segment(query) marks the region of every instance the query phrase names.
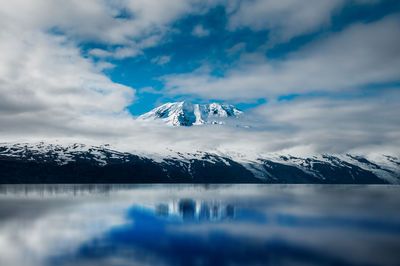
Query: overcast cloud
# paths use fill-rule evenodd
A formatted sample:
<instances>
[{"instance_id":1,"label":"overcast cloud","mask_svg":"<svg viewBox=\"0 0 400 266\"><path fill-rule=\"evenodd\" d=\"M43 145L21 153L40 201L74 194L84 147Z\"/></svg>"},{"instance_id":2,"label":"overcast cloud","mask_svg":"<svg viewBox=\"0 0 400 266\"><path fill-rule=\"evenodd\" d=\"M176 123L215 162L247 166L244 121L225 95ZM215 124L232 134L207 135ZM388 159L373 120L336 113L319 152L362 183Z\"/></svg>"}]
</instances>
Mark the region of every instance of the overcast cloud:
<instances>
[{"instance_id":1,"label":"overcast cloud","mask_svg":"<svg viewBox=\"0 0 400 266\"><path fill-rule=\"evenodd\" d=\"M154 152L168 149L185 150L205 150L258 153L297 149L317 152L378 151L394 154L398 153L400 125L399 114L399 88L395 86L400 76L400 14L392 14L376 21L352 23L340 31L326 33L281 59L268 59L264 53L276 44L329 26L333 16L347 4L369 5L380 1L313 1L308 5L298 1L187 1L183 0L163 1L102 1L98 0L76 1L56 1L46 0L28 1L1 1L0 9L0 142L24 139L42 139L71 138L115 143L127 149ZM146 49L168 42L170 36L180 34L174 23L180 19L192 15L203 15L218 5L223 6L227 16L226 31L232 32L246 28L253 31L268 30L271 37L261 48L246 53L246 43L241 42L226 49L228 55L239 55L222 76L213 75L213 64L204 60L204 65L195 72L165 75L159 79L165 86L161 93L170 96L187 95L205 100L213 99L237 102L253 101L260 98L266 99L267 103L249 111L251 128L196 127L192 128L167 128L137 123L126 108L136 101L135 88L112 81L104 70L114 68L117 60L146 55ZM280 96L294 94L360 94L367 86L394 83L391 89L382 89L371 96L355 97L299 97L290 101L277 101ZM153 65L169 66L175 57L171 55L161 54L149 58ZM212 34L211 29L199 24L189 33L205 39ZM94 42L102 46L84 51L81 45L86 42Z\"/></svg>"}]
</instances>

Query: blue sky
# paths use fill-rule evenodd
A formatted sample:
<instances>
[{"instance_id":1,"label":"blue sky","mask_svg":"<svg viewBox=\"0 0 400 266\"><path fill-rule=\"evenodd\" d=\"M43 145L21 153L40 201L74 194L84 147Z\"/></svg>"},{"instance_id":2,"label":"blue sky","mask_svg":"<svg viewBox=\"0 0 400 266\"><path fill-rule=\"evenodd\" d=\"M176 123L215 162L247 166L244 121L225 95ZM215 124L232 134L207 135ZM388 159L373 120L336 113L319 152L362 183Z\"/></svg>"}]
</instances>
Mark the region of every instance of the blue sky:
<instances>
[{"instance_id":1,"label":"blue sky","mask_svg":"<svg viewBox=\"0 0 400 266\"><path fill-rule=\"evenodd\" d=\"M395 152L400 140L400 59L400 2L395 0L310 0L306 2L297 0L124 0L112 1L106 0L66 1L38 0L34 3L23 0L14 0L0 3L0 138L9 142L17 138L28 139L71 138L127 142L136 147L160 149L173 146L197 149L201 146L234 150L243 149L269 151L293 149L333 152L375 150L380 149ZM165 102L188 100L199 103L222 102L236 105L258 123L257 130L221 129L170 129L150 128L139 123L135 117ZM154 146L153 139L159 139L159 146Z\"/></svg>"},{"instance_id":2,"label":"blue sky","mask_svg":"<svg viewBox=\"0 0 400 266\"><path fill-rule=\"evenodd\" d=\"M137 99L128 109L135 115L146 112L163 103L170 101L180 101L188 99L197 102L221 101L218 99L204 99L191 95L163 95L163 82L158 79L164 75L191 72L205 64L213 65L213 75L219 76L223 76L225 70L230 65L235 63L239 55L230 56L227 50L236 45L245 42L247 43L246 51L253 51L263 44L268 38L268 31L255 32L248 29L244 29L233 32L229 32L226 28L227 20L224 8L221 5L210 10L206 14L198 15L188 16L173 23L172 26L176 31L168 36L159 45L149 48L143 50L143 54L133 58L128 58L120 60L110 60L116 67L105 72L114 81L137 89ZM200 24L209 34L205 36L197 36L192 33L193 29ZM250 106L254 106L258 103L264 101L261 99L256 99L245 103L237 102L238 106L242 108L246 108ZM154 62L155 58L166 56L170 59L165 63ZM88 44L84 49L90 49L97 46L95 44ZM148 92L146 89L150 87L159 93Z\"/></svg>"},{"instance_id":3,"label":"blue sky","mask_svg":"<svg viewBox=\"0 0 400 266\"><path fill-rule=\"evenodd\" d=\"M232 30L228 29L228 15L223 5L212 7L202 14L187 15L170 23L171 31L162 38L157 45L143 49L139 55L122 59L107 59L116 67L103 71L112 81L126 85L136 89L136 98L133 103L126 108L134 115L144 113L161 104L170 101L179 101L188 99L196 102L225 101L225 99L200 97L189 93L168 94L162 93L166 83L159 79L167 75L192 72L205 65L211 67L210 76L224 77L226 71L235 67L242 53L253 53L261 50L258 56L281 61L285 61L287 55L296 51L318 39L335 32L340 32L355 23L370 23L378 21L387 16L400 11L400 3L396 1L378 1L375 3L357 4L353 2L346 3L341 9L332 12L330 23L284 41L274 44L267 48L263 47L270 41L271 30L265 29L255 30L245 27ZM248 99L236 99L232 102L242 109L252 108L267 101L269 97L255 97ZM113 51L116 47L91 42L82 44L82 53L87 52L95 48L101 48ZM308 97L321 94L316 92L301 94L294 93L279 95L278 100L287 100L296 97ZM371 93L364 90L357 93L340 92L334 93L334 97L361 97L366 93ZM393 82L375 84L366 84L365 88L377 87L381 90L399 83ZM204 29L204 36L198 36L192 31L197 27ZM230 51L236 45L237 53ZM156 61L164 57L164 62ZM94 61L99 59L93 56Z\"/></svg>"}]
</instances>

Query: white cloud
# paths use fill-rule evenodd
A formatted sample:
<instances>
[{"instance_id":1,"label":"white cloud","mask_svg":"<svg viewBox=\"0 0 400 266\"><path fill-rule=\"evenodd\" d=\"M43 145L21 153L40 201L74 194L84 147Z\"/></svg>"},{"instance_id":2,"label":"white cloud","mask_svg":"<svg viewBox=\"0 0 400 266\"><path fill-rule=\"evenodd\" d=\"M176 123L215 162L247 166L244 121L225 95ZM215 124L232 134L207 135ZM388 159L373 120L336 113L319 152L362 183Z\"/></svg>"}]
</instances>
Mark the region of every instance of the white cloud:
<instances>
[{"instance_id":1,"label":"white cloud","mask_svg":"<svg viewBox=\"0 0 400 266\"><path fill-rule=\"evenodd\" d=\"M142 54L142 51L139 49L135 47L131 47L127 46L129 47L120 47L115 50L113 54L115 58L119 59L123 59L129 57L134 57L137 55Z\"/></svg>"},{"instance_id":2,"label":"white cloud","mask_svg":"<svg viewBox=\"0 0 400 266\"><path fill-rule=\"evenodd\" d=\"M92 56L109 57L111 53L116 53L112 56L121 59L127 57L133 57L139 54L142 49L158 45L164 36L171 31L171 23L183 16L189 14L201 14L217 4L212 1L186 0L169 0L155 1L143 0L131 1L127 0L111 1L94 0L80 1L76 0L66 1L38 0L34 2L28 2L21 0L17 0L10 2L3 1L0 5L2 23L13 21L18 26L27 31L34 30L61 32L79 42L97 42L121 47L116 50L112 49L108 51L96 49L91 52Z\"/></svg>"},{"instance_id":3,"label":"white cloud","mask_svg":"<svg viewBox=\"0 0 400 266\"><path fill-rule=\"evenodd\" d=\"M301 98L289 101L268 103L261 106L254 111L266 120L265 124L279 128L283 132L285 127L290 133L287 135L293 146L308 146L319 152L346 152L366 150L373 151L386 152L390 151L396 153L395 148L399 145L400 135L400 117L397 115L400 111L400 106L398 102L400 98L399 88L394 88L392 91L366 98L351 98L333 99L325 97L306 99Z\"/></svg>"},{"instance_id":4,"label":"white cloud","mask_svg":"<svg viewBox=\"0 0 400 266\"><path fill-rule=\"evenodd\" d=\"M271 0L257 0L247 3L243 3L237 11L230 16L228 27L232 30L242 27L249 27L254 30L271 30L272 38L280 40L287 40L294 36L310 32L320 27L325 24L329 23L330 19L330 15L332 11L344 2L343 0L324 1L318 0L307 1L306 3L300 1L292 0L273 1Z\"/></svg>"},{"instance_id":5,"label":"white cloud","mask_svg":"<svg viewBox=\"0 0 400 266\"><path fill-rule=\"evenodd\" d=\"M242 42L241 42L226 50L225 50L228 55L231 56L238 54L245 51L246 45L246 43Z\"/></svg>"},{"instance_id":6,"label":"white cloud","mask_svg":"<svg viewBox=\"0 0 400 266\"><path fill-rule=\"evenodd\" d=\"M27 29L25 25L13 20L1 20L0 43L0 133L13 136L15 133L29 136L37 134L50 135L55 133L59 134L72 135L79 131L84 131L91 128L90 117L102 117L106 120L112 121L112 117L126 115L124 109L133 100L135 91L129 87L113 82L100 71L114 66L110 63L104 62L95 63L88 59L81 56L79 48L66 37L46 33L40 30L31 28Z\"/></svg>"},{"instance_id":7,"label":"white cloud","mask_svg":"<svg viewBox=\"0 0 400 266\"><path fill-rule=\"evenodd\" d=\"M156 64L161 65L167 64L171 60L171 56L160 56L153 58L151 61L151 62Z\"/></svg>"},{"instance_id":8,"label":"white cloud","mask_svg":"<svg viewBox=\"0 0 400 266\"><path fill-rule=\"evenodd\" d=\"M210 30L204 28L203 25L199 24L194 27L192 31L192 35L196 36L197 37L205 37L209 35L210 34Z\"/></svg>"},{"instance_id":9,"label":"white cloud","mask_svg":"<svg viewBox=\"0 0 400 266\"><path fill-rule=\"evenodd\" d=\"M237 1L232 4L231 12L228 11L229 16L228 25L228 29L235 30L246 27L256 30L270 30L270 44L272 45L277 42L283 42L300 35L310 33L330 24L332 15L339 11L347 4L372 4L380 1L378 0L310 0L305 2L294 0L282 0L278 1L272 0L256 0L252 1Z\"/></svg>"},{"instance_id":10,"label":"white cloud","mask_svg":"<svg viewBox=\"0 0 400 266\"><path fill-rule=\"evenodd\" d=\"M167 148L179 150L194 150L204 149L226 151L270 152L307 145L318 151L344 151L370 145L393 148L398 146L399 122L395 114L399 113L397 94L383 101L369 100L331 102L326 99L311 101L296 101L291 104L267 104L257 111L265 128L248 130L216 127L190 128L177 128L148 127L134 121L125 109L134 98L134 89L112 81L100 71L114 66L105 62L95 63L81 55L77 44L84 41L97 41L116 48L108 50L92 49L89 54L102 58L110 57L123 58L140 54L144 48L158 45L170 28L169 24L187 13L201 13L217 3L179 0L169 1L61 1L39 0L35 2L16 0L0 3L0 135L2 140L11 140L17 138L37 138L42 139L68 137L95 139L101 142L116 142L131 149L161 151ZM331 91L344 90L373 82L387 82L399 77L400 62L399 53L400 42L399 15L369 24L357 24L339 33L333 34L288 56L286 61L268 61L259 54L243 54L236 68L229 70L223 78L212 77L204 67L193 73L164 77L169 93L198 95L204 98L235 99L242 100L314 91ZM122 8L127 8L128 18L117 18ZM302 33L305 29L285 29L285 32ZM164 63L169 59L160 57L154 63ZM378 126L370 126L371 122L366 118L371 118ZM65 35L52 34L61 30Z\"/></svg>"},{"instance_id":11,"label":"white cloud","mask_svg":"<svg viewBox=\"0 0 400 266\"><path fill-rule=\"evenodd\" d=\"M108 51L102 49L96 48L89 50L88 52L90 55L102 58L107 57L111 57L112 55L112 53Z\"/></svg>"},{"instance_id":12,"label":"white cloud","mask_svg":"<svg viewBox=\"0 0 400 266\"><path fill-rule=\"evenodd\" d=\"M283 61L277 60L266 60L263 54L243 54L236 67L227 71L223 77L214 77L209 72L201 70L190 73L171 75L162 77L166 84L166 89L172 94L194 94L204 98L232 100L241 99L251 99L265 97L275 97L281 95L326 91L331 92L348 91L372 83L382 83L398 81L400 76L400 15L393 15L380 21L368 24L359 23L351 26L343 31L315 41L296 52L288 55Z\"/></svg>"},{"instance_id":13,"label":"white cloud","mask_svg":"<svg viewBox=\"0 0 400 266\"><path fill-rule=\"evenodd\" d=\"M252 111L247 111L250 118L251 128L244 128L209 126L185 128L176 128L153 125L136 121L124 115L107 117L94 115L88 116L79 116L71 121L63 119L61 114L57 114L65 125L41 120L27 114L18 116L19 122L12 118L7 123L4 118L0 118L0 123L8 127L0 132L1 139L14 140L21 139L31 141L58 139L65 139L67 135L70 142L78 142L91 144L100 144L109 143L119 150L133 152L156 154L169 154L170 150L185 152L207 151L231 155L235 157L255 158L260 154L264 154L285 152L300 154L339 153L368 154L373 153L400 156L397 148L400 144L400 119L398 115L400 108L398 103L400 99L399 88L394 88L392 92L361 99L334 99L322 97L309 99L301 98L285 102L269 102ZM43 118L50 119L43 111Z\"/></svg>"},{"instance_id":14,"label":"white cloud","mask_svg":"<svg viewBox=\"0 0 400 266\"><path fill-rule=\"evenodd\" d=\"M254 30L269 29L274 39L283 41L292 37L309 32L329 23L332 13L344 6L345 3L372 3L377 1L355 0L339 0L323 1L313 0L306 5L295 0L269 1L228 1L224 0L212 1L190 0L164 0L160 1L150 0L138 0L134 1L124 0L115 1L91 0L81 1L77 0L65 1L40 0L27 2L23 0L15 0L11 1L3 1L0 6L2 20L12 21L26 30L41 30L61 32L80 42L89 41L120 46L125 50L120 51L111 49L107 51L93 50L92 55L103 57L109 57L109 53L116 53L115 58L133 57L139 54L141 50L160 44L165 36L171 32L173 23L179 19L191 14L203 14L215 6L220 5L224 6L228 14L228 28L234 30L244 27L248 27ZM193 30L193 34L200 37L207 36L210 32L201 25L197 25Z\"/></svg>"}]
</instances>

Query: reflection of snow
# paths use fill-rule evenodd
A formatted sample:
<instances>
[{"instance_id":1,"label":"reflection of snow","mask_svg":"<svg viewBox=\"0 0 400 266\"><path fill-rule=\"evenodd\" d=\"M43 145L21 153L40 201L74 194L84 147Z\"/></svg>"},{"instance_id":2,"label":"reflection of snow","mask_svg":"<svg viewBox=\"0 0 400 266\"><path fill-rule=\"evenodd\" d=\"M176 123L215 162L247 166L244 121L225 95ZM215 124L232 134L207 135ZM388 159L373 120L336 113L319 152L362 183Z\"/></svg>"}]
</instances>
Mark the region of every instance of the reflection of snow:
<instances>
[{"instance_id":1,"label":"reflection of snow","mask_svg":"<svg viewBox=\"0 0 400 266\"><path fill-rule=\"evenodd\" d=\"M233 205L229 204L224 205L220 203L216 202L200 201L195 201L191 199L182 199L178 201L179 202L174 201L169 204L162 203L155 206L155 210L156 214L161 217L176 216L180 217L184 220L191 220L214 221L219 221L229 219L233 219L235 215L235 209Z\"/></svg>"},{"instance_id":2,"label":"reflection of snow","mask_svg":"<svg viewBox=\"0 0 400 266\"><path fill-rule=\"evenodd\" d=\"M260 256L286 251L275 245L279 240L297 250L300 255L305 250L326 258L338 258L336 265L398 265L398 257L400 219L398 209L400 195L398 186L330 186L308 185L220 185L199 186L187 185L44 185L0 186L0 265L43 265L49 257L75 256L82 245L89 244L96 255L73 265L116 265L114 259L127 259L127 263L118 265L132 265L130 252L140 252L140 248L150 244L149 254L154 257L154 247L159 247L158 258L173 257L182 258L176 245L185 248L187 242L175 241L189 239L189 247L194 252L213 252L217 249L222 259L231 258L232 253L252 257L247 251ZM105 249L110 250L108 263L101 264L97 259L104 254ZM321 261L311 261L310 265L322 265ZM137 265L143 265L142 257L138 256ZM245 247L247 252L234 252ZM161 261L157 261L149 265L159 265ZM285 253L277 259L287 258ZM117 234L120 238L109 238ZM126 216L131 212L137 215ZM71 265L67 259L65 265Z\"/></svg>"}]
</instances>

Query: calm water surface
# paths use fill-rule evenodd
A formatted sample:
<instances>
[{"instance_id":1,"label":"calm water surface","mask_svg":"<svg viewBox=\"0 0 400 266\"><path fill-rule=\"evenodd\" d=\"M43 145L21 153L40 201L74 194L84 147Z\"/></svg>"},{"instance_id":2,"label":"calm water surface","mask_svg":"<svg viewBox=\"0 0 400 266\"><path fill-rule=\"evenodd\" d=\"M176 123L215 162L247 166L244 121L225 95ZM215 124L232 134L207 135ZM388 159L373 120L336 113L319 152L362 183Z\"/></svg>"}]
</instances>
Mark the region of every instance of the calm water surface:
<instances>
[{"instance_id":1,"label":"calm water surface","mask_svg":"<svg viewBox=\"0 0 400 266\"><path fill-rule=\"evenodd\" d=\"M400 186L341 186L319 185L227 185L223 186L159 185L2 185L0 189L0 265L141 265L400 265Z\"/></svg>"}]
</instances>

